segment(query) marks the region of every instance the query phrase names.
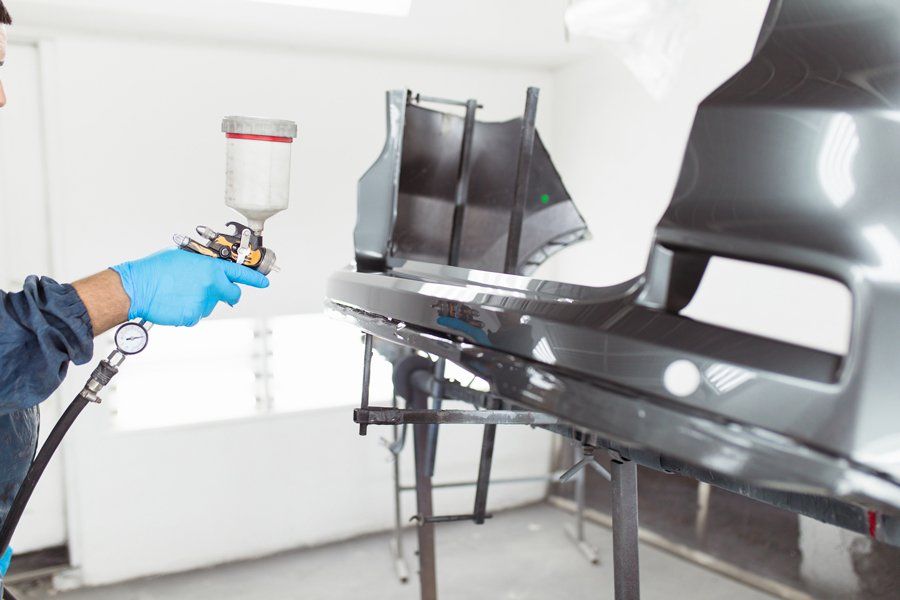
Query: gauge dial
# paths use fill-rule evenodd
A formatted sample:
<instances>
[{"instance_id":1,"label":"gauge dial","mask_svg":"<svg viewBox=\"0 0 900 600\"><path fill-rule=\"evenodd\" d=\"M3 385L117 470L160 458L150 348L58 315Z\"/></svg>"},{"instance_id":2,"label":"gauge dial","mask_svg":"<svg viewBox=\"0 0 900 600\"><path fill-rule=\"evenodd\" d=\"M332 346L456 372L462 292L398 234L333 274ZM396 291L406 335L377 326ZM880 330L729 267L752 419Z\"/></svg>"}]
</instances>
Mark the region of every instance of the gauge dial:
<instances>
[{"instance_id":1,"label":"gauge dial","mask_svg":"<svg viewBox=\"0 0 900 600\"><path fill-rule=\"evenodd\" d=\"M115 342L118 350L124 354L129 355L137 354L146 348L148 341L148 332L140 323L128 322L119 327L115 334Z\"/></svg>"}]
</instances>

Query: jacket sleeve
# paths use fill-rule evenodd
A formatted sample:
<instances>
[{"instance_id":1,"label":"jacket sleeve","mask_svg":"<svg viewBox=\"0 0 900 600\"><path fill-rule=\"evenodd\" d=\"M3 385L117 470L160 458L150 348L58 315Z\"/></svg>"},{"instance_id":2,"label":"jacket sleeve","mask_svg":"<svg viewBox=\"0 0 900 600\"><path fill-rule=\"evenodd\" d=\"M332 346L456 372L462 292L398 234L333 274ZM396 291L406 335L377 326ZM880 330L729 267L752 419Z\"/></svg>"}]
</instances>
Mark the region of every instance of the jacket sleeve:
<instances>
[{"instance_id":1,"label":"jacket sleeve","mask_svg":"<svg viewBox=\"0 0 900 600\"><path fill-rule=\"evenodd\" d=\"M50 396L64 378L70 361L80 364L86 363L93 354L92 326L86 308L72 286L58 283L47 277L28 276L21 292L12 293L0 292L0 414L35 406Z\"/></svg>"}]
</instances>

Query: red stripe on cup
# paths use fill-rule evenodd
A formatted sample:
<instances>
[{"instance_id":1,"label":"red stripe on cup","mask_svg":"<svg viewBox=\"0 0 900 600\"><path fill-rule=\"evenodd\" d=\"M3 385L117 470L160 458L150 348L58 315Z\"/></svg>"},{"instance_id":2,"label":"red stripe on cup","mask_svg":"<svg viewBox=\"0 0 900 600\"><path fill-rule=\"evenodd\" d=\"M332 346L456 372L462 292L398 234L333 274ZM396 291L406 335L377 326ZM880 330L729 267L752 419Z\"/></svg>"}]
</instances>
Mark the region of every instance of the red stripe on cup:
<instances>
[{"instance_id":1,"label":"red stripe on cup","mask_svg":"<svg viewBox=\"0 0 900 600\"><path fill-rule=\"evenodd\" d=\"M237 139L248 140L263 141L283 143L292 143L293 139L289 137L272 136L248 134L230 133L226 133L226 137L230 139Z\"/></svg>"}]
</instances>

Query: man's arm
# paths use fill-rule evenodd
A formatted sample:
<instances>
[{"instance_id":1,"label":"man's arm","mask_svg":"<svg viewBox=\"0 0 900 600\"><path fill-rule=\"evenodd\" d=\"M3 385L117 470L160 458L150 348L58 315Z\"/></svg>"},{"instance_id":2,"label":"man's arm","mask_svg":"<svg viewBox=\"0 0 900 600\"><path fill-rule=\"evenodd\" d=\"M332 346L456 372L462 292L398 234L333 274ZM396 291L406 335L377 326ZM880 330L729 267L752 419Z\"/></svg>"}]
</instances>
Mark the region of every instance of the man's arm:
<instances>
[{"instance_id":1,"label":"man's arm","mask_svg":"<svg viewBox=\"0 0 900 600\"><path fill-rule=\"evenodd\" d=\"M154 323L165 325L192 325L210 314L219 301L235 306L242 294L236 283L264 288L270 283L266 277L246 267L177 250L166 250L140 260L122 264L72 284L85 306L90 317L94 336L98 336L109 329L131 318L142 318Z\"/></svg>"},{"instance_id":2,"label":"man's arm","mask_svg":"<svg viewBox=\"0 0 900 600\"><path fill-rule=\"evenodd\" d=\"M110 269L72 283L79 297L85 306L91 322L93 336L97 336L128 319L128 315L131 302L123 287L121 279L118 273Z\"/></svg>"},{"instance_id":3,"label":"man's arm","mask_svg":"<svg viewBox=\"0 0 900 600\"><path fill-rule=\"evenodd\" d=\"M0 292L0 414L31 407L46 399L65 377L69 362L82 364L90 360L93 352L93 338L89 316L85 306L72 286L58 283L50 278L28 276L21 291L13 293Z\"/></svg>"},{"instance_id":4,"label":"man's arm","mask_svg":"<svg viewBox=\"0 0 900 600\"><path fill-rule=\"evenodd\" d=\"M46 399L65 377L69 362L82 364L90 360L93 353L93 337L129 319L144 319L155 324L191 326L210 314L219 302L235 305L242 294L236 283L263 288L270 284L266 277L246 267L229 262L172 249L135 261L127 262L72 284L60 284L48 278L28 277L21 292L11 293L0 292L0 413L31 407Z\"/></svg>"}]
</instances>

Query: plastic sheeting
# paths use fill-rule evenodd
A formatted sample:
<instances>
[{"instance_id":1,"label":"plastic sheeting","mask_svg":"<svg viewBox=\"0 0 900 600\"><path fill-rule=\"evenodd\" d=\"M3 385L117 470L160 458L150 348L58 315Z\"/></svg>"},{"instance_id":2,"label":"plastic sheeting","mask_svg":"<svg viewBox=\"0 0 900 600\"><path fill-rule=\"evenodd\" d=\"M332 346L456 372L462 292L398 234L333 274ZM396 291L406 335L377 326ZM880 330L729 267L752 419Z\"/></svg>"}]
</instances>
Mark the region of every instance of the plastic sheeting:
<instances>
[{"instance_id":1,"label":"plastic sheeting","mask_svg":"<svg viewBox=\"0 0 900 600\"><path fill-rule=\"evenodd\" d=\"M688 38L695 28L695 8L689 0L573 0L566 11L565 20L568 33L572 38L589 38L602 41L630 70L646 90L657 99L662 98L669 90L683 68Z\"/></svg>"}]
</instances>

